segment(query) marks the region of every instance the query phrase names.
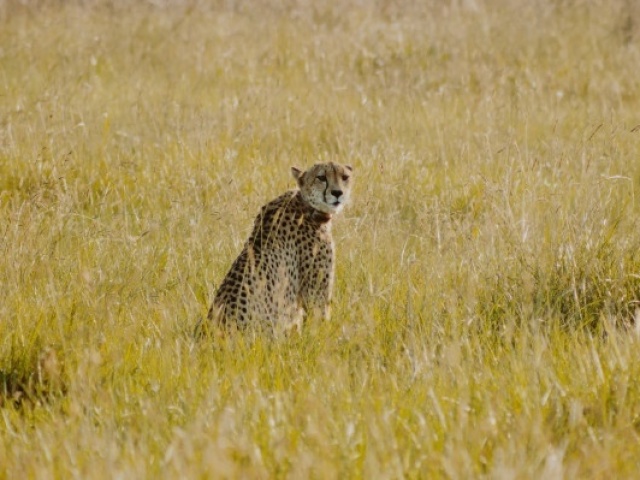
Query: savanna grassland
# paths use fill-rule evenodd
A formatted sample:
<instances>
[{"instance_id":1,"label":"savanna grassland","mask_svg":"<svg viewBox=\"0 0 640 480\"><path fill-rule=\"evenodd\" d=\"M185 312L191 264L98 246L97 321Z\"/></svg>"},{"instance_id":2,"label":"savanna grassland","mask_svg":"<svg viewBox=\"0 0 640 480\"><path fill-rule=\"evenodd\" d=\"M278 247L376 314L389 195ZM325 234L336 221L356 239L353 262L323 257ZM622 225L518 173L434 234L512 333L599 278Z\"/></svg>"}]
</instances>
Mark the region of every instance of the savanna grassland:
<instances>
[{"instance_id":1,"label":"savanna grassland","mask_svg":"<svg viewBox=\"0 0 640 480\"><path fill-rule=\"evenodd\" d=\"M637 478L640 467L640 150L640 9L633 0L308 1L4 1L0 6L0 478ZM290 166L306 167L321 159L353 164L356 183L351 204L333 225L338 251L332 322L309 324L302 334L282 340L237 336L224 343L193 339L193 329L246 237L259 207L293 185Z\"/></svg>"}]
</instances>

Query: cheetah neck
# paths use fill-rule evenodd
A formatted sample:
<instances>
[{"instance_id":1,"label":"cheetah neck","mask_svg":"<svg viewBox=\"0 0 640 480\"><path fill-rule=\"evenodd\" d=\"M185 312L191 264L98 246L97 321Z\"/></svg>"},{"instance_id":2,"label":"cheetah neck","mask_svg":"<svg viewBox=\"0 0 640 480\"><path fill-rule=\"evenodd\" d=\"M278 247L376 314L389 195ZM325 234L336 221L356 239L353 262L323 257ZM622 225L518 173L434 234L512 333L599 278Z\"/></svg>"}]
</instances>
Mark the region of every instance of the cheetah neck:
<instances>
[{"instance_id":1,"label":"cheetah neck","mask_svg":"<svg viewBox=\"0 0 640 480\"><path fill-rule=\"evenodd\" d=\"M325 224L331 221L333 215L311 208L312 212L310 217L312 221L317 222L315 223Z\"/></svg>"},{"instance_id":2,"label":"cheetah neck","mask_svg":"<svg viewBox=\"0 0 640 480\"><path fill-rule=\"evenodd\" d=\"M306 202L304 200L298 190L296 197L297 196L299 202L305 218L307 218L313 222L321 225L326 224L330 222L332 218L332 214L320 211L314 208Z\"/></svg>"}]
</instances>

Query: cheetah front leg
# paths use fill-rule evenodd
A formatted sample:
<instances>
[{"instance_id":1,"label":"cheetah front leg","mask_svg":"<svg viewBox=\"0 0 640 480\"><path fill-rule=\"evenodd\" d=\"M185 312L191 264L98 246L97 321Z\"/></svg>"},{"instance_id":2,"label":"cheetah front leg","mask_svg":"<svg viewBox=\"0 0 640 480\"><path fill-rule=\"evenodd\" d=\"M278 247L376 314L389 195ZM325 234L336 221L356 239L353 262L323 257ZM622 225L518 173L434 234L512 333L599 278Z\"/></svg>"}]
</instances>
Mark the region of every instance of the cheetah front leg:
<instances>
[{"instance_id":1,"label":"cheetah front leg","mask_svg":"<svg viewBox=\"0 0 640 480\"><path fill-rule=\"evenodd\" d=\"M301 304L302 303L304 311L304 318L319 318L324 321L330 320L331 313L330 300L326 301L315 298L312 299L302 300Z\"/></svg>"},{"instance_id":2,"label":"cheetah front leg","mask_svg":"<svg viewBox=\"0 0 640 480\"><path fill-rule=\"evenodd\" d=\"M315 268L310 275L304 276L301 287L300 302L305 311L306 317L319 318L326 321L330 320L331 310L331 302L333 279L333 265L330 263L322 267L315 266Z\"/></svg>"},{"instance_id":3,"label":"cheetah front leg","mask_svg":"<svg viewBox=\"0 0 640 480\"><path fill-rule=\"evenodd\" d=\"M331 310L330 301L326 302L319 302L314 303L310 303L306 308L305 306L306 317L319 318L323 321L327 321L330 320Z\"/></svg>"}]
</instances>

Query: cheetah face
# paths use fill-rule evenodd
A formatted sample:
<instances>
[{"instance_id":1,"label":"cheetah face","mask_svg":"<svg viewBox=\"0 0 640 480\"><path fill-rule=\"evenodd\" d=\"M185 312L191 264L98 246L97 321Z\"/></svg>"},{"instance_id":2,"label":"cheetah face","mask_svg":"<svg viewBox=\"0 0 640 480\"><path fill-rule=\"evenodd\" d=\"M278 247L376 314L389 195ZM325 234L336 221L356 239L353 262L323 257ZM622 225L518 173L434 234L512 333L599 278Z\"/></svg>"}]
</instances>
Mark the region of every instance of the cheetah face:
<instances>
[{"instance_id":1,"label":"cheetah face","mask_svg":"<svg viewBox=\"0 0 640 480\"><path fill-rule=\"evenodd\" d=\"M331 163L324 163L316 164L306 171L303 172L296 167L292 167L292 173L297 182L301 192L303 200L316 210L330 214L338 213L342 208L349 198L351 187L352 167Z\"/></svg>"}]
</instances>

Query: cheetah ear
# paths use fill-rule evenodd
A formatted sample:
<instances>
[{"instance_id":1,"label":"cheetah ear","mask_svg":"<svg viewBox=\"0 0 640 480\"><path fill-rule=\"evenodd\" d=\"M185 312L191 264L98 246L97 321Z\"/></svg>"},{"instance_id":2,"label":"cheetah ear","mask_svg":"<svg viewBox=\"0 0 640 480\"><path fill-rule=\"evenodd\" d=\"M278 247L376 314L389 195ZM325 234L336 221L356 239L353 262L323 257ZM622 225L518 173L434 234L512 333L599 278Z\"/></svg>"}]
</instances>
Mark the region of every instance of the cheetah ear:
<instances>
[{"instance_id":1,"label":"cheetah ear","mask_svg":"<svg viewBox=\"0 0 640 480\"><path fill-rule=\"evenodd\" d=\"M293 177L296 181L299 186L301 186L302 182L302 178L304 173L302 170L297 167L291 167L291 172Z\"/></svg>"}]
</instances>

